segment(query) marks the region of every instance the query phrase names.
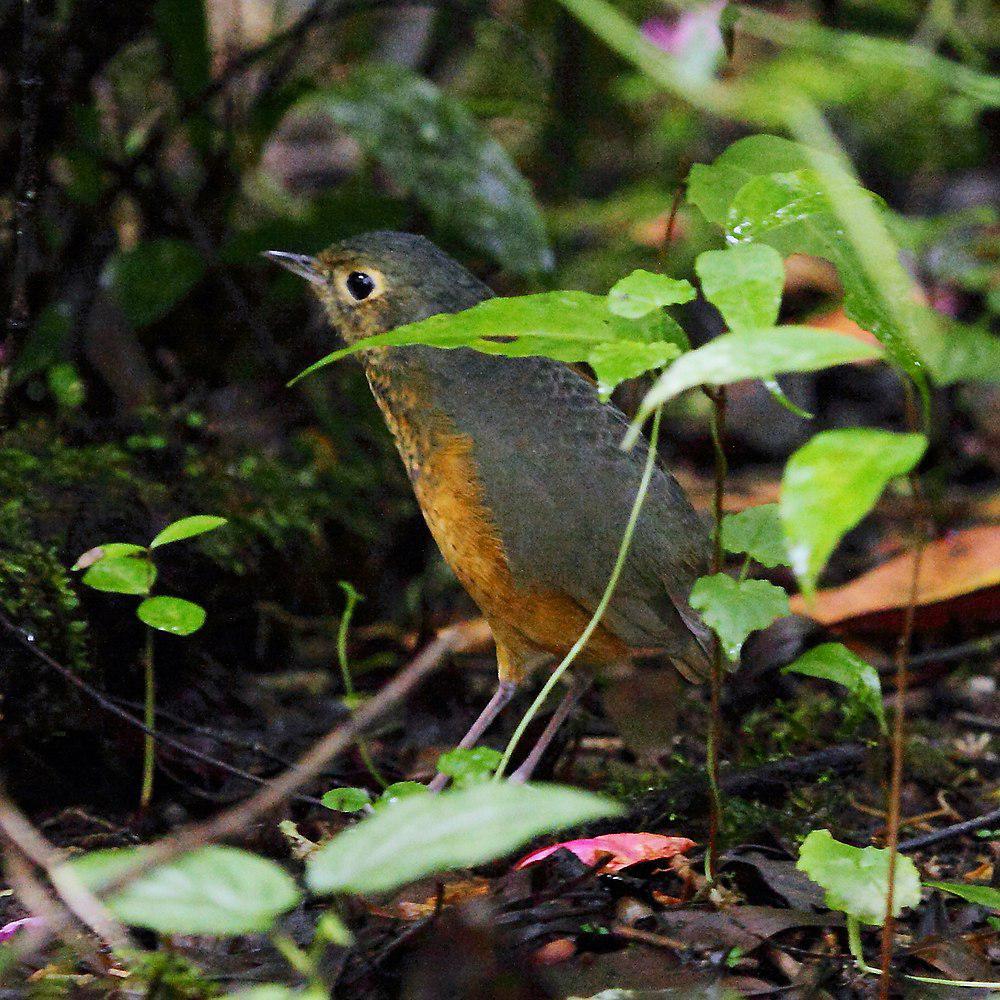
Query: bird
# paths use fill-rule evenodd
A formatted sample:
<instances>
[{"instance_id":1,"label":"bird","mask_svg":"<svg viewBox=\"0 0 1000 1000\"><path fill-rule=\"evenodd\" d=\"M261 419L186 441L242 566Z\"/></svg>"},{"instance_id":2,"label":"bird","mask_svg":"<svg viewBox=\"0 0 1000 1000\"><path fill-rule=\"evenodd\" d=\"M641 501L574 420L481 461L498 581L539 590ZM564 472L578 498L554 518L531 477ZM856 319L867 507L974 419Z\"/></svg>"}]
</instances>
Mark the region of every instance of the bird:
<instances>
[{"instance_id":1,"label":"bird","mask_svg":"<svg viewBox=\"0 0 1000 1000\"><path fill-rule=\"evenodd\" d=\"M495 639L498 679L496 691L458 746L475 745L532 670L565 655L584 631L608 583L648 456L645 441L627 452L620 445L629 421L613 404L600 401L594 382L572 366L540 356L505 358L467 348L449 349L417 345L363 350L358 353L374 397L393 436L426 523L443 556L488 623ZM710 671L710 633L686 599L695 580L708 569L708 528L658 456L627 558L606 612L577 659L569 688L542 735L511 779L525 781L588 685L590 673L643 655L664 654L689 681L704 679ZM348 344L442 313L458 313L494 296L489 287L428 239L416 234L382 231L352 237L312 255L273 250L264 255L307 281L334 331ZM439 773L431 787L439 790L448 780Z\"/></svg>"}]
</instances>

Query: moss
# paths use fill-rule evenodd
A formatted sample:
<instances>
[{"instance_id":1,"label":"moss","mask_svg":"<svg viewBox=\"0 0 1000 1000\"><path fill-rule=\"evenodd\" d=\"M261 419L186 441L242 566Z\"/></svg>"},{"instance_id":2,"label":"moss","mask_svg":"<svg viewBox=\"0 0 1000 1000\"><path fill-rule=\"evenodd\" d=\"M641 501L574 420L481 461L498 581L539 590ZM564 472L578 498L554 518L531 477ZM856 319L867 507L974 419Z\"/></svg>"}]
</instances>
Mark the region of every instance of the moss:
<instances>
[{"instance_id":1,"label":"moss","mask_svg":"<svg viewBox=\"0 0 1000 1000\"><path fill-rule=\"evenodd\" d=\"M30 536L30 523L20 500L12 500L0 506L0 607L9 618L35 637L44 648L66 665L81 671L88 666L87 624L82 615L80 603L66 567L54 546L41 543Z\"/></svg>"},{"instance_id":2,"label":"moss","mask_svg":"<svg viewBox=\"0 0 1000 1000\"><path fill-rule=\"evenodd\" d=\"M922 736L913 736L907 743L905 753L905 767L909 776L932 787L949 787L953 781L958 769L947 753Z\"/></svg>"}]
</instances>

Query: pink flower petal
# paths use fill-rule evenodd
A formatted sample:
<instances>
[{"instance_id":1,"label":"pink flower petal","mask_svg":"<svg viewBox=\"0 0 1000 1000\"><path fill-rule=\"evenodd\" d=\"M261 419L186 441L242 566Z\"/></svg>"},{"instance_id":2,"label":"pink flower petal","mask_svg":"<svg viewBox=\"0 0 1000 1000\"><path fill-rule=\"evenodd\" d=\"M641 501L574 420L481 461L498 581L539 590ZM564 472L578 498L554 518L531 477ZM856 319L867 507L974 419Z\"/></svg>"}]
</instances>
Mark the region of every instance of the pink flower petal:
<instances>
[{"instance_id":1,"label":"pink flower petal","mask_svg":"<svg viewBox=\"0 0 1000 1000\"><path fill-rule=\"evenodd\" d=\"M0 944L11 938L20 931L44 926L44 920L40 917L28 917L10 922L0 927Z\"/></svg>"},{"instance_id":2,"label":"pink flower petal","mask_svg":"<svg viewBox=\"0 0 1000 1000\"><path fill-rule=\"evenodd\" d=\"M563 842L531 853L519 861L515 867L521 869L544 859L560 849L569 850L586 865L594 865L602 855L612 855L601 871L613 872L640 862L666 859L685 852L695 845L694 841L684 837L672 837L648 833L620 833Z\"/></svg>"}]
</instances>

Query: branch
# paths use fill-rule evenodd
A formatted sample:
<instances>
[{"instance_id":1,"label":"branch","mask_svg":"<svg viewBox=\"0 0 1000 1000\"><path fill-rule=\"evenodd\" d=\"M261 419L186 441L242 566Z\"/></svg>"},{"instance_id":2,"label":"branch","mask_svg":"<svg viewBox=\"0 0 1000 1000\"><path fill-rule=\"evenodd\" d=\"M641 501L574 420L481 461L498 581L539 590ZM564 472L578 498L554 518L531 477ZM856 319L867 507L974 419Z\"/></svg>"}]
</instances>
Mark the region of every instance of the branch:
<instances>
[{"instance_id":1,"label":"branch","mask_svg":"<svg viewBox=\"0 0 1000 1000\"><path fill-rule=\"evenodd\" d=\"M228 774L259 786L267 785L269 781L195 749L176 739L146 726L143 721L123 709L108 697L62 664L58 662L4 614L0 611L0 626L10 634L29 652L96 703L99 707L144 733L153 737L156 742L174 749L187 756L216 768ZM305 795L295 795L297 799L313 805L323 805L318 799Z\"/></svg>"}]
</instances>

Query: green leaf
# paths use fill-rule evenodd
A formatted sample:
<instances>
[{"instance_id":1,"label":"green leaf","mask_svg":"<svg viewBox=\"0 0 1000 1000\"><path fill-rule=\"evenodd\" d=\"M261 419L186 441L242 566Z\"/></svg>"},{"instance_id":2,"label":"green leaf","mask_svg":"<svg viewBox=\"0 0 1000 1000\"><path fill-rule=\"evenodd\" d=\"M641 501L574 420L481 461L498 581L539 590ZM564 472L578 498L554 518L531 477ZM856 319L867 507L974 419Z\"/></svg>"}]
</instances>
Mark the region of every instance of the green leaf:
<instances>
[{"instance_id":1,"label":"green leaf","mask_svg":"<svg viewBox=\"0 0 1000 1000\"><path fill-rule=\"evenodd\" d=\"M889 869L889 851L872 847L861 849L836 841L828 830L813 830L801 845L797 867L826 890L825 901L829 908L843 912L865 924L881 925L885 919ZM904 855L897 855L895 866L893 915L898 917L905 908L916 906L920 901L920 879L913 861Z\"/></svg>"},{"instance_id":2,"label":"green leaf","mask_svg":"<svg viewBox=\"0 0 1000 1000\"><path fill-rule=\"evenodd\" d=\"M872 282L852 243L845 237L833 200L845 206L861 197L876 199L843 173L838 163L828 155L794 142L765 134L742 139L729 147L710 165L694 165L688 178L688 198L711 221L725 228L732 242L766 243L785 256L800 252L822 257L835 264L845 289L844 308L849 316L876 336L888 348L893 359L922 386L926 380L918 356L933 350L937 335L932 323L916 321L929 313L910 301L908 289L901 289L891 308ZM895 274L885 276L894 286L906 278L898 266ZM897 317L901 312L914 321L901 326ZM910 330L920 331L919 353Z\"/></svg>"},{"instance_id":3,"label":"green leaf","mask_svg":"<svg viewBox=\"0 0 1000 1000\"><path fill-rule=\"evenodd\" d=\"M888 482L911 471L922 457L928 440L920 434L897 434L879 429L829 430L818 434L793 454L787 463L783 475L780 508L791 564L806 595L815 591L818 577L843 535L858 524L872 508Z\"/></svg>"},{"instance_id":4,"label":"green leaf","mask_svg":"<svg viewBox=\"0 0 1000 1000\"><path fill-rule=\"evenodd\" d=\"M785 545L784 530L780 520L778 503L770 503L750 508L738 513L725 515L722 524L722 544L727 552L735 554L745 553L763 566L770 568L788 564L788 557Z\"/></svg>"},{"instance_id":5,"label":"green leaf","mask_svg":"<svg viewBox=\"0 0 1000 1000\"><path fill-rule=\"evenodd\" d=\"M573 788L551 785L521 785L490 782L452 791L408 799L378 813L336 836L307 859L306 882L317 893L344 892L373 893L389 891L432 873L475 865L506 855L539 835L623 812L615 801Z\"/></svg>"},{"instance_id":6,"label":"green leaf","mask_svg":"<svg viewBox=\"0 0 1000 1000\"><path fill-rule=\"evenodd\" d=\"M1000 911L1000 889L992 886L966 883L955 883L935 881L924 882L926 886L960 897L968 902L994 910Z\"/></svg>"},{"instance_id":7,"label":"green leaf","mask_svg":"<svg viewBox=\"0 0 1000 1000\"><path fill-rule=\"evenodd\" d=\"M607 401L617 386L623 382L641 375L648 371L661 368L676 359L683 352L675 343L659 341L654 343L624 342L600 344L590 350L586 360L595 373L600 399Z\"/></svg>"},{"instance_id":8,"label":"green leaf","mask_svg":"<svg viewBox=\"0 0 1000 1000\"><path fill-rule=\"evenodd\" d=\"M422 797L429 794L428 786L417 781L405 780L393 783L384 788L380 796L373 804L374 809L378 810L393 806L402 801L414 797Z\"/></svg>"},{"instance_id":9,"label":"green leaf","mask_svg":"<svg viewBox=\"0 0 1000 1000\"><path fill-rule=\"evenodd\" d=\"M832 681L846 687L853 698L875 717L883 733L888 731L884 712L882 692L879 676L875 668L840 643L833 642L822 644L809 650L784 669L783 673L791 672Z\"/></svg>"},{"instance_id":10,"label":"green leaf","mask_svg":"<svg viewBox=\"0 0 1000 1000\"><path fill-rule=\"evenodd\" d=\"M181 636L192 634L203 626L206 616L205 608L197 604L177 597L160 595L148 598L139 604L136 613L140 620L150 627L162 631Z\"/></svg>"},{"instance_id":11,"label":"green leaf","mask_svg":"<svg viewBox=\"0 0 1000 1000\"><path fill-rule=\"evenodd\" d=\"M728 659L735 663L738 659L743 644L750 634L765 628L778 618L790 613L787 592L767 581L752 579L738 581L723 573L699 578L695 583L689 599L692 607L700 613L704 621L717 634Z\"/></svg>"},{"instance_id":12,"label":"green leaf","mask_svg":"<svg viewBox=\"0 0 1000 1000\"><path fill-rule=\"evenodd\" d=\"M86 397L86 388L75 366L69 363L59 363L50 368L47 373L46 380L50 391L59 406L68 409L74 409L82 405Z\"/></svg>"},{"instance_id":13,"label":"green leaf","mask_svg":"<svg viewBox=\"0 0 1000 1000\"><path fill-rule=\"evenodd\" d=\"M459 101L437 88L433 83L401 66L369 64L357 67L347 81L304 99L296 108L310 114L321 108L354 137L367 155L376 160L395 184L425 207L436 227L488 254L512 273L528 275L551 269L552 259L541 216L529 186L501 146L480 126Z\"/></svg>"},{"instance_id":14,"label":"green leaf","mask_svg":"<svg viewBox=\"0 0 1000 1000\"><path fill-rule=\"evenodd\" d=\"M706 297L717 307L729 329L733 331L774 326L778 318L785 277L784 267L781 255L771 247L764 244L736 244L719 251L706 251L699 255L695 263L695 269Z\"/></svg>"},{"instance_id":15,"label":"green leaf","mask_svg":"<svg viewBox=\"0 0 1000 1000\"><path fill-rule=\"evenodd\" d=\"M811 371L864 359L879 358L882 353L880 349L855 338L809 327L781 326L755 330L745 330L720 336L701 347L684 354L660 377L644 398L630 434L631 439L638 433L637 427L661 404L686 390L702 385L724 385L752 378L767 378L782 372Z\"/></svg>"},{"instance_id":16,"label":"green leaf","mask_svg":"<svg viewBox=\"0 0 1000 1000\"><path fill-rule=\"evenodd\" d=\"M366 789L358 787L339 787L326 792L321 799L323 805L331 810L349 813L359 812L371 804L371 795Z\"/></svg>"},{"instance_id":17,"label":"green leaf","mask_svg":"<svg viewBox=\"0 0 1000 1000\"><path fill-rule=\"evenodd\" d=\"M502 754L490 747L480 746L467 748L455 748L439 756L437 767L440 772L452 778L456 787L463 787L483 782L490 779L502 759Z\"/></svg>"},{"instance_id":18,"label":"green leaf","mask_svg":"<svg viewBox=\"0 0 1000 1000\"><path fill-rule=\"evenodd\" d=\"M146 551L145 547L137 544L129 543L103 543L84 552L71 567L72 571L85 569L106 558L113 557L131 556Z\"/></svg>"},{"instance_id":19,"label":"green leaf","mask_svg":"<svg viewBox=\"0 0 1000 1000\"><path fill-rule=\"evenodd\" d=\"M298 375L293 382L342 358L373 347L421 344L442 348L470 347L483 352L511 357L538 355L561 361L592 363L603 391L610 392L619 376L634 377L640 364L657 366L670 360L680 349L671 349L684 334L676 323L664 314L652 314L639 320L626 319L609 311L607 298L573 290L506 298L492 298L459 313L441 314L364 339L328 355Z\"/></svg>"},{"instance_id":20,"label":"green leaf","mask_svg":"<svg viewBox=\"0 0 1000 1000\"><path fill-rule=\"evenodd\" d=\"M132 326L138 328L147 326L162 318L199 283L205 271L205 264L200 254L191 244L171 239L160 239L140 243L130 250L118 252L111 257L102 276L102 284L109 288Z\"/></svg>"},{"instance_id":21,"label":"green leaf","mask_svg":"<svg viewBox=\"0 0 1000 1000\"><path fill-rule=\"evenodd\" d=\"M919 355L911 339L882 301L854 248L846 237L829 192L849 186L848 195L857 193L869 198L876 198L836 174L821 176L812 168L784 173L774 173L752 179L738 192L729 209L726 233L731 240L742 242L764 242L787 256L794 253L806 253L827 259L835 265L844 288L844 309L847 315L876 336L899 366L915 377L922 378L924 372ZM904 301L898 307L914 312Z\"/></svg>"},{"instance_id":22,"label":"green leaf","mask_svg":"<svg viewBox=\"0 0 1000 1000\"><path fill-rule=\"evenodd\" d=\"M148 559L131 556L112 556L104 558L90 566L82 578L83 583L99 591L124 594L139 595L148 594L156 578L156 568Z\"/></svg>"},{"instance_id":23,"label":"green leaf","mask_svg":"<svg viewBox=\"0 0 1000 1000\"><path fill-rule=\"evenodd\" d=\"M157 534L150 543L150 548L156 548L163 545L187 539L213 530L227 523L227 518L209 515L194 515L173 522Z\"/></svg>"},{"instance_id":24,"label":"green leaf","mask_svg":"<svg viewBox=\"0 0 1000 1000\"><path fill-rule=\"evenodd\" d=\"M723 228L727 226L730 205L741 188L754 177L809 168L812 164L803 147L798 143L770 135L753 135L733 143L711 164L695 164L690 171L687 184L687 200L698 207L708 220Z\"/></svg>"},{"instance_id":25,"label":"green leaf","mask_svg":"<svg viewBox=\"0 0 1000 1000\"><path fill-rule=\"evenodd\" d=\"M942 385L950 385L958 381L1000 382L1000 338L985 326L973 326L954 322L947 325L940 340L926 358L936 381Z\"/></svg>"},{"instance_id":26,"label":"green leaf","mask_svg":"<svg viewBox=\"0 0 1000 1000\"><path fill-rule=\"evenodd\" d=\"M117 918L128 924L148 928L164 934L207 934L215 936L267 931L279 915L292 908L299 900L300 894L292 878L277 864L247 852L226 846L207 846L144 874L105 902ZM84 855L68 864L87 887L95 891L112 882L141 856L142 848L98 851Z\"/></svg>"},{"instance_id":27,"label":"green leaf","mask_svg":"<svg viewBox=\"0 0 1000 1000\"><path fill-rule=\"evenodd\" d=\"M671 278L665 275L642 270L636 270L617 282L608 293L608 302L611 312L630 319L637 319L665 306L687 302L695 297L695 289L688 281Z\"/></svg>"}]
</instances>

